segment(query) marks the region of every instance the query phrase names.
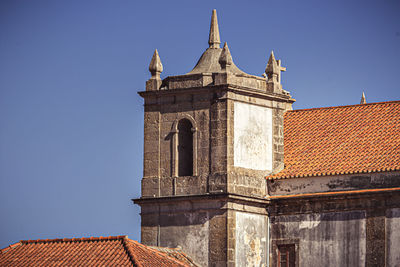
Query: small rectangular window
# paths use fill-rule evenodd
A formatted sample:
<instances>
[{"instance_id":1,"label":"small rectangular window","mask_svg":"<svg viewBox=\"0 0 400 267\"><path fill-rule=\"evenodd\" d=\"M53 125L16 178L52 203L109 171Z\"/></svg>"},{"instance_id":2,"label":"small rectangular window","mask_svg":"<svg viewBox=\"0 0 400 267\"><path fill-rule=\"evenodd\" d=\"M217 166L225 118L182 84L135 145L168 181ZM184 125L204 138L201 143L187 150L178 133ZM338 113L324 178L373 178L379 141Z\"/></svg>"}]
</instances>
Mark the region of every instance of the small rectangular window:
<instances>
[{"instance_id":1,"label":"small rectangular window","mask_svg":"<svg viewBox=\"0 0 400 267\"><path fill-rule=\"evenodd\" d=\"M278 267L295 267L295 258L296 260L295 253L295 245L293 244L286 244L284 245L278 245Z\"/></svg>"}]
</instances>

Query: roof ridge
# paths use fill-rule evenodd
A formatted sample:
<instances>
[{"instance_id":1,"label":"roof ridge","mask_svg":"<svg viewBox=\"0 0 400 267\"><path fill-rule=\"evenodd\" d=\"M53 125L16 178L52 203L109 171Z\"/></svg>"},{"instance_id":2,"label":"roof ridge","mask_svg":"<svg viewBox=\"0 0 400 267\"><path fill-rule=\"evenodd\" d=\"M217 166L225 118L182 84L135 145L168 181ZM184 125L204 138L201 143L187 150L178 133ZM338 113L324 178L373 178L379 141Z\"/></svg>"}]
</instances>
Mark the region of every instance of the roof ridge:
<instances>
[{"instance_id":1,"label":"roof ridge","mask_svg":"<svg viewBox=\"0 0 400 267\"><path fill-rule=\"evenodd\" d=\"M147 249L151 250L153 252L162 257L165 257L183 266L186 266L186 264L173 257L169 256L167 253L163 253L163 252L156 250L158 249L153 248L150 246L145 245L135 240L134 240L127 238L126 240L136 244L137 245L144 247Z\"/></svg>"},{"instance_id":2,"label":"roof ridge","mask_svg":"<svg viewBox=\"0 0 400 267\"><path fill-rule=\"evenodd\" d=\"M43 239L29 240L23 240L0 250L0 265L6 261L6 264L16 262L28 265L32 262L38 262L34 265L48 264L48 260L58 260L65 265L69 260L70 255L74 260L83 261L91 265L97 265L96 262L108 262L112 265L125 266L168 266L183 267L196 266L183 255L183 253L171 254L154 249L135 240L130 240L127 235L124 236L94 237L72 238ZM82 254L81 248L94 248L98 253L91 253L89 258ZM35 255L21 255L27 251L33 251ZM112 251L118 253L122 256L116 258ZM42 254L50 252L49 257L42 257ZM59 257L60 253L64 253L62 257Z\"/></svg>"},{"instance_id":3,"label":"roof ridge","mask_svg":"<svg viewBox=\"0 0 400 267\"><path fill-rule=\"evenodd\" d=\"M17 242L17 243L12 244L2 249L0 249L0 253L2 254L8 251L9 250L19 246L23 244L21 242Z\"/></svg>"},{"instance_id":4,"label":"roof ridge","mask_svg":"<svg viewBox=\"0 0 400 267\"><path fill-rule=\"evenodd\" d=\"M127 245L127 241L134 241L130 239L126 235L124 239L122 239L122 243L125 250L133 265L136 266L140 267L142 266L139 262L139 261L136 256L135 253L132 252L130 247Z\"/></svg>"},{"instance_id":5,"label":"roof ridge","mask_svg":"<svg viewBox=\"0 0 400 267\"><path fill-rule=\"evenodd\" d=\"M96 241L115 240L121 240L126 237L128 237L125 235L122 235L118 236L114 236L102 237L104 236L96 237L92 237L72 238L66 238L46 239L26 240L21 240L20 242L21 244L36 243L45 243L64 242L75 242L92 241Z\"/></svg>"},{"instance_id":6,"label":"roof ridge","mask_svg":"<svg viewBox=\"0 0 400 267\"><path fill-rule=\"evenodd\" d=\"M375 102L363 104L346 105L340 106L335 106L323 107L309 108L292 110L286 111L289 112L293 112L310 111L324 109L333 109L338 108L357 107L361 107L373 105L386 104L390 104L399 103L400 105L400 100L394 100L396 101L391 101Z\"/></svg>"}]
</instances>

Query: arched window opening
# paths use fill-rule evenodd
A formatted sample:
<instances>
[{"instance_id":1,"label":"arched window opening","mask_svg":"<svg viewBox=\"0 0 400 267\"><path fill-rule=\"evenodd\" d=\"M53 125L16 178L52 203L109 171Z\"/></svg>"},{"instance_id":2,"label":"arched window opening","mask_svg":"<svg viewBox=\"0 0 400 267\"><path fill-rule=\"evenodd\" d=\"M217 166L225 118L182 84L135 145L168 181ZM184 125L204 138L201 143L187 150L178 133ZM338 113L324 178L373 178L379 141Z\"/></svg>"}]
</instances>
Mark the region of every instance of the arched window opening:
<instances>
[{"instance_id":1,"label":"arched window opening","mask_svg":"<svg viewBox=\"0 0 400 267\"><path fill-rule=\"evenodd\" d=\"M178 124L178 176L193 176L193 139L192 126L191 122L187 119L181 119Z\"/></svg>"}]
</instances>

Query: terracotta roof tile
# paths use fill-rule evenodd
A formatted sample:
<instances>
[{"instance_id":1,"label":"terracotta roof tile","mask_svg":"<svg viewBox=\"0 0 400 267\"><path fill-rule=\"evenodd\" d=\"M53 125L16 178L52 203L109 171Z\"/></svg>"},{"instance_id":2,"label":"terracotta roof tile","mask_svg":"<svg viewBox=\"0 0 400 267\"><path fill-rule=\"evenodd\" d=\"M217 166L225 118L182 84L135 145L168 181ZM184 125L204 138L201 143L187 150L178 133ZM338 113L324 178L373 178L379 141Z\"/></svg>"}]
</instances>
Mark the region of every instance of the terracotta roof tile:
<instances>
[{"instance_id":1,"label":"terracotta roof tile","mask_svg":"<svg viewBox=\"0 0 400 267\"><path fill-rule=\"evenodd\" d=\"M187 256L182 250L181 248L175 248L157 247L151 247L163 253L167 253L166 254L183 262L190 266L197 266L192 260L192 259Z\"/></svg>"},{"instance_id":2,"label":"terracotta roof tile","mask_svg":"<svg viewBox=\"0 0 400 267\"><path fill-rule=\"evenodd\" d=\"M284 118L284 170L266 178L273 179L317 176L394 171L400 170L400 101L386 102L334 107L298 110L286 112Z\"/></svg>"},{"instance_id":3,"label":"terracotta roof tile","mask_svg":"<svg viewBox=\"0 0 400 267\"><path fill-rule=\"evenodd\" d=\"M116 236L112 237L70 238L58 239L32 240L21 241L6 248L0 250L0 266L175 266L191 266L186 262L170 256L151 247L146 246L130 239L125 236Z\"/></svg>"},{"instance_id":4,"label":"terracotta roof tile","mask_svg":"<svg viewBox=\"0 0 400 267\"><path fill-rule=\"evenodd\" d=\"M126 245L128 250L134 258L135 263L139 266L150 266L149 263L151 263L151 266L191 266L173 257L168 256L166 253L163 253L153 248L144 245L136 241L131 240L127 240Z\"/></svg>"}]
</instances>

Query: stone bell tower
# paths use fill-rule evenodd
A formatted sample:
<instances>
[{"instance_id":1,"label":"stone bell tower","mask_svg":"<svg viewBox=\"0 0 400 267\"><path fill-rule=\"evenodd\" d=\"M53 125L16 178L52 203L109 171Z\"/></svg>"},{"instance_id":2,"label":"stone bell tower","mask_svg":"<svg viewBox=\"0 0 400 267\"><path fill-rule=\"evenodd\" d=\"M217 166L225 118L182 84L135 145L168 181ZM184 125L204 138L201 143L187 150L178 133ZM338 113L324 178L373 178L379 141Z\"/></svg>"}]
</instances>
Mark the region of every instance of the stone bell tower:
<instances>
[{"instance_id":1,"label":"stone bell tower","mask_svg":"<svg viewBox=\"0 0 400 267\"><path fill-rule=\"evenodd\" d=\"M163 69L158 51L154 52L149 69L152 76L146 83L146 91L138 93L144 98L144 171L142 181L142 197L133 201L141 206L141 241L148 245L171 247L179 246L201 266L243 266L247 264L266 265L268 261L268 221L266 211L266 176L283 168L283 113L290 109L294 99L281 87L281 71L285 70L272 52L267 64L265 78L246 74L234 64L227 43L221 48L216 11L213 9L209 38L209 46L201 56L195 67L187 74L167 77L163 80L159 77Z\"/></svg>"}]
</instances>

